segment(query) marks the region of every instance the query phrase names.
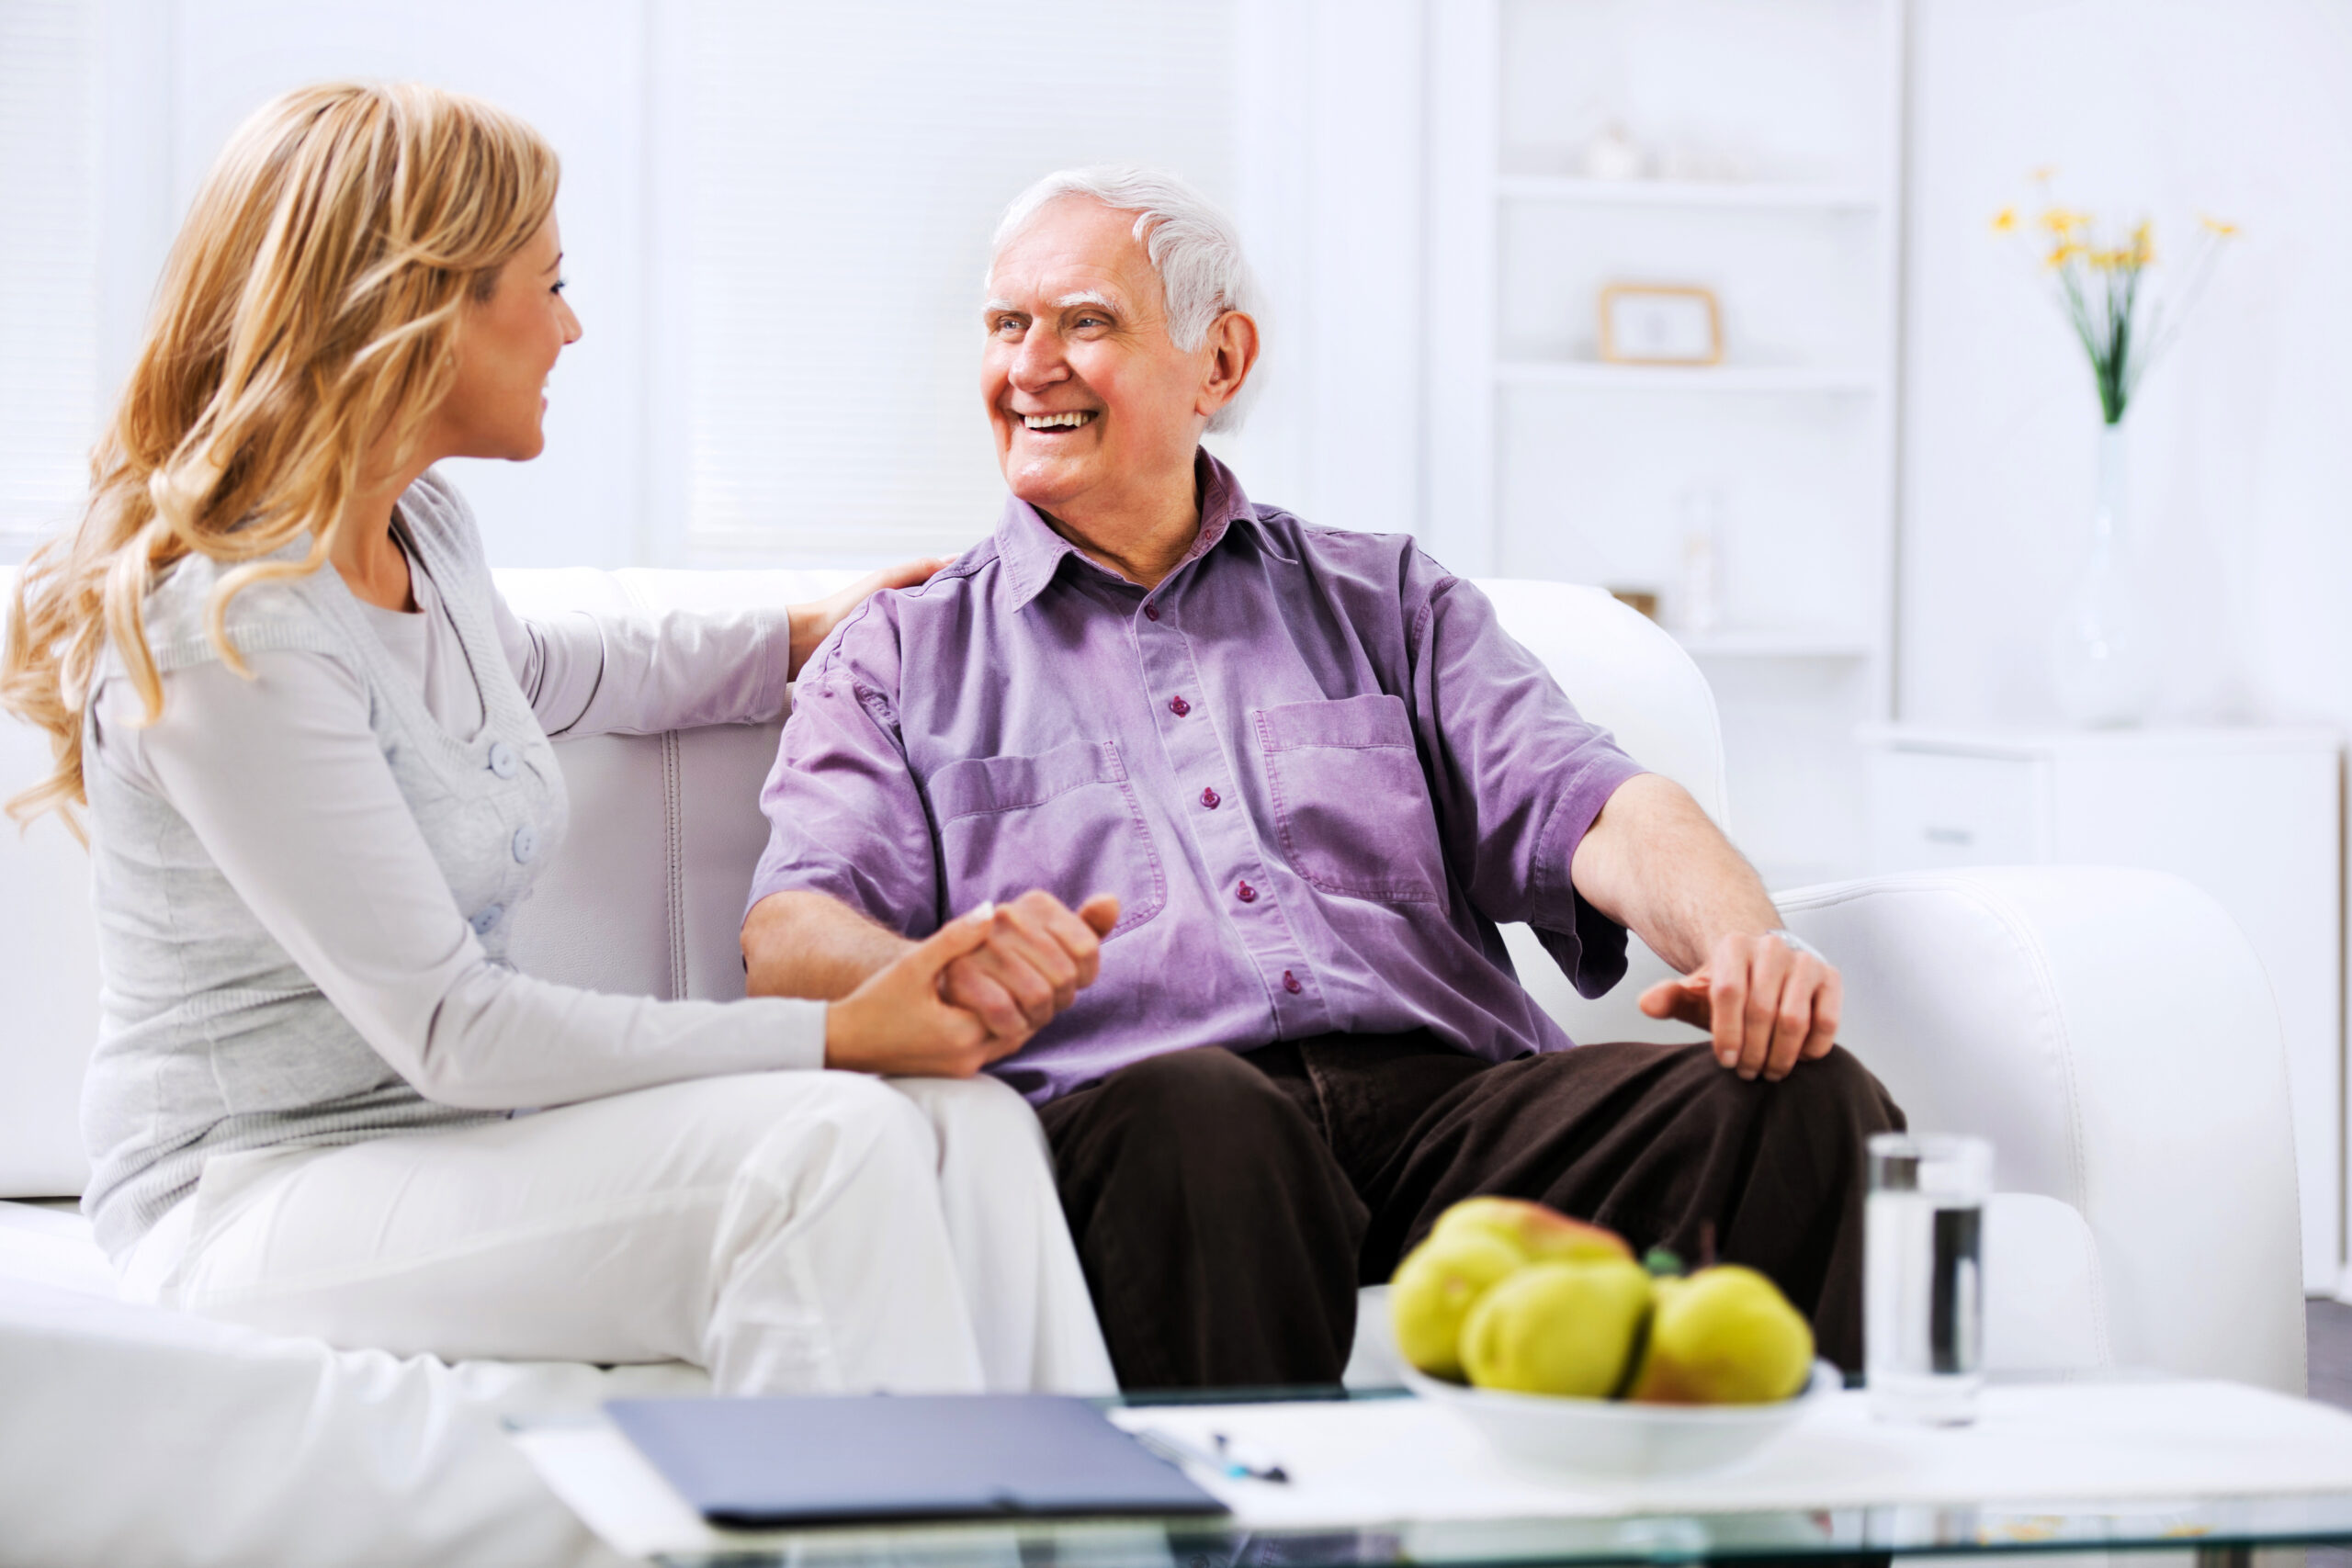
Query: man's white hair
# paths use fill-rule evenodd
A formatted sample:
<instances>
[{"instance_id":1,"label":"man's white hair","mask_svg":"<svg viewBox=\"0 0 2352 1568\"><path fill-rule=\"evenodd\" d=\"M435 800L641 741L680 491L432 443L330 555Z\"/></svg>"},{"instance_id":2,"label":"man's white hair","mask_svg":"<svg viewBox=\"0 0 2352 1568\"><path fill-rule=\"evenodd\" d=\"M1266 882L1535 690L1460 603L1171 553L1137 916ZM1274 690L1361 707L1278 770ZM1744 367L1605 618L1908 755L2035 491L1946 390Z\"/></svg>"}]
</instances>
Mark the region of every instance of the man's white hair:
<instances>
[{"instance_id":1,"label":"man's white hair","mask_svg":"<svg viewBox=\"0 0 2352 1568\"><path fill-rule=\"evenodd\" d=\"M1227 311L1238 310L1261 319L1257 286L1229 218L1182 178L1168 172L1130 165L1096 165L1052 173L1013 199L996 230L991 254L1000 254L1046 207L1066 197L1086 197L1114 211L1136 214L1132 235L1142 243L1162 286L1169 337L1181 352L1199 349L1213 323ZM1211 432L1238 428L1260 378L1254 372L1238 395L1208 421Z\"/></svg>"}]
</instances>

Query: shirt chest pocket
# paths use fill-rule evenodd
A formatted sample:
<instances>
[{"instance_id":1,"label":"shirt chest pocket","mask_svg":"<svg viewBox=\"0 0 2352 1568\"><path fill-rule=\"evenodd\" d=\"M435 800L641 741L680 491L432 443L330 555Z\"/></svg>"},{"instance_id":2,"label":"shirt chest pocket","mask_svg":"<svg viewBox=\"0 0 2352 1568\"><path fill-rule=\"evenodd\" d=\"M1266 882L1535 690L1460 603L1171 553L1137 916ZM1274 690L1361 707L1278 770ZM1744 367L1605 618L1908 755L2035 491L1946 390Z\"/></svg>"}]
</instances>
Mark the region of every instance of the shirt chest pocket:
<instances>
[{"instance_id":1,"label":"shirt chest pocket","mask_svg":"<svg viewBox=\"0 0 2352 1568\"><path fill-rule=\"evenodd\" d=\"M1279 842L1285 859L1300 876L1322 892L1389 903L1442 903L1445 881L1433 810L1404 701L1395 695L1375 693L1344 699L1302 703L1259 710L1253 716L1267 773Z\"/></svg>"},{"instance_id":2,"label":"shirt chest pocket","mask_svg":"<svg viewBox=\"0 0 2352 1568\"><path fill-rule=\"evenodd\" d=\"M1152 919L1166 902L1165 878L1143 813L1114 742L1074 743L1035 756L974 759L949 764L934 773L927 785L939 834L948 913L960 913L985 900L1007 900L1040 887L1073 909L1098 893L1117 895L1121 911L1113 937Z\"/></svg>"}]
</instances>

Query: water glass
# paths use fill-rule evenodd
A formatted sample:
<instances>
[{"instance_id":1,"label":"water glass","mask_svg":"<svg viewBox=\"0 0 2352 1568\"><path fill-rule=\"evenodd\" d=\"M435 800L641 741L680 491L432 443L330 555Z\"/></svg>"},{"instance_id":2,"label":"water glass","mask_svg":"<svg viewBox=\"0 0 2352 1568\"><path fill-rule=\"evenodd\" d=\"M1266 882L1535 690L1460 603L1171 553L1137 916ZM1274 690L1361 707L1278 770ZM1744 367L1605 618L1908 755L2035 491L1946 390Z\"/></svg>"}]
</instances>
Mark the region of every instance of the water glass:
<instances>
[{"instance_id":1,"label":"water glass","mask_svg":"<svg viewBox=\"0 0 2352 1568\"><path fill-rule=\"evenodd\" d=\"M1869 1139L1864 1261L1864 1345L1866 1381L1873 1414L1883 1419L1954 1426L1973 1420L1983 1373L1982 1213L1991 1188L1993 1149L1976 1137L1883 1134Z\"/></svg>"}]
</instances>

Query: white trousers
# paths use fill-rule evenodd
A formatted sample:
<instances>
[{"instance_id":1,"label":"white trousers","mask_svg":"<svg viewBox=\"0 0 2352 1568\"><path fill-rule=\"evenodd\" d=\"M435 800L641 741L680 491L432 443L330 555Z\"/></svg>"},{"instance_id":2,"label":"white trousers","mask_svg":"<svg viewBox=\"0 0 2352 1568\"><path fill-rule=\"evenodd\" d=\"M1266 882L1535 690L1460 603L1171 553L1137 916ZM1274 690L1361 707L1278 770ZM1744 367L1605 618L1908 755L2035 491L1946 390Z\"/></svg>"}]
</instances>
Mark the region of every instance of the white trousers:
<instances>
[{"instance_id":1,"label":"white trousers","mask_svg":"<svg viewBox=\"0 0 2352 1568\"><path fill-rule=\"evenodd\" d=\"M998 1080L884 1079L823 1070L690 1080L465 1129L216 1157L196 1189L128 1258L126 1293L277 1332L445 1359L557 1359L604 1363L685 1360L707 1368L718 1393L1023 1391L1110 1393L1116 1384L1060 1208L1043 1132L1025 1102Z\"/></svg>"}]
</instances>

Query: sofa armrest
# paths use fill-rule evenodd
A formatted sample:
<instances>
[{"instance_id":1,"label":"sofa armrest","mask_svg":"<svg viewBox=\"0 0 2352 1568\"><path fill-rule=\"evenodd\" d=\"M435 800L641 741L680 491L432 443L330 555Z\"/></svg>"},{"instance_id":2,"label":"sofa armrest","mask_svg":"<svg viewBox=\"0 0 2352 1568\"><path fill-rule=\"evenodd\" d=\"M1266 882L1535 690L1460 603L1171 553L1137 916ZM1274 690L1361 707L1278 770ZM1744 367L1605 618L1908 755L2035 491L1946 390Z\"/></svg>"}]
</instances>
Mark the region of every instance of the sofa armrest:
<instances>
[{"instance_id":1,"label":"sofa armrest","mask_svg":"<svg viewBox=\"0 0 2352 1568\"><path fill-rule=\"evenodd\" d=\"M2082 1215L2095 1242L2105 1342L2116 1364L2248 1382L2301 1394L2305 1377L2297 1190L2283 1043L2267 981L2245 935L2217 903L2177 876L2120 868L2034 866L1884 877L1798 890L1778 899L1789 924L1839 964L1848 987L1842 1038L1887 1086L1918 1130L1981 1133L1996 1145L1996 1186L2059 1199Z\"/></svg>"}]
</instances>

